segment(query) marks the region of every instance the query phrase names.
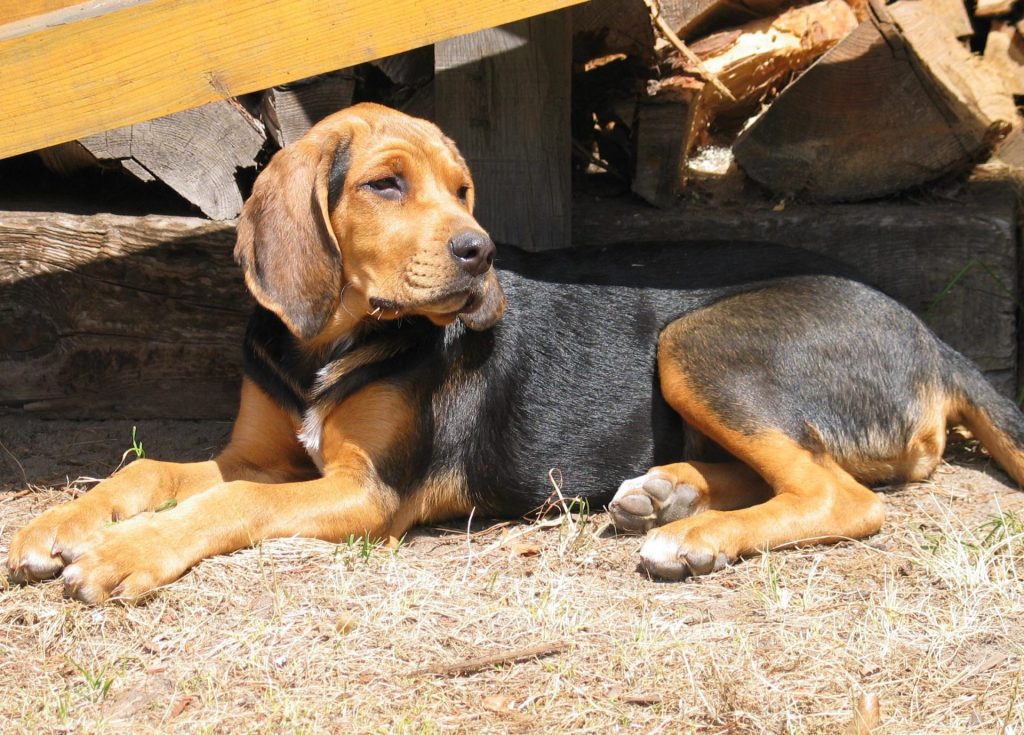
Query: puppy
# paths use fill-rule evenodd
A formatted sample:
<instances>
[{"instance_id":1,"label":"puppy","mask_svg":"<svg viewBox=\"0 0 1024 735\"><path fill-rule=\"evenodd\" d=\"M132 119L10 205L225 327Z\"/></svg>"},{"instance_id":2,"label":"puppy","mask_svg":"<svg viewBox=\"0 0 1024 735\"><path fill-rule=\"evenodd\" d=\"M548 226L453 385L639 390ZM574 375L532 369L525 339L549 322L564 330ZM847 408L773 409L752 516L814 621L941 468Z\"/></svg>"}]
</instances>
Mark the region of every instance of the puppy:
<instances>
[{"instance_id":1,"label":"puppy","mask_svg":"<svg viewBox=\"0 0 1024 735\"><path fill-rule=\"evenodd\" d=\"M259 178L239 220L236 255L257 305L247 330L241 403L229 444L214 460L187 465L139 459L69 504L49 509L14 536L8 556L9 574L26 583L61 574L67 593L86 601L135 600L174 580L203 558L285 535L339 541L352 536L399 537L411 527L476 513L516 517L539 507L549 497L549 471L558 469L564 492L609 510L618 529L648 534L639 556L648 572L671 579L711 572L761 549L868 536L883 524L884 504L867 485L925 479L941 458L948 423L964 423L1018 482L1024 481L1024 421L1014 405L994 391L968 361L940 341L905 308L803 252L751 242L655 245L529 254L504 245L500 254L473 215L474 193L470 172L453 143L433 125L375 105L360 105L329 116L300 141L278 153ZM152 512L173 498L174 508Z\"/></svg>"}]
</instances>

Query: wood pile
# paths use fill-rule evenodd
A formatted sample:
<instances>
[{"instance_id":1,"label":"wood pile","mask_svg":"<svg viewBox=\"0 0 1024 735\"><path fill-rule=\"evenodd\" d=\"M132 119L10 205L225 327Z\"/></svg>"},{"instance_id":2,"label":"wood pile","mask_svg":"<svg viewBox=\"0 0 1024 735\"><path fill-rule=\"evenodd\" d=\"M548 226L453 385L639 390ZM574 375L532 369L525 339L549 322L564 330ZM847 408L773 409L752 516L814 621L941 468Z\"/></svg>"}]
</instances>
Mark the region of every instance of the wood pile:
<instances>
[{"instance_id":1,"label":"wood pile","mask_svg":"<svg viewBox=\"0 0 1024 735\"><path fill-rule=\"evenodd\" d=\"M85 165L119 166L142 181L161 180L207 218L226 221L236 217L251 181L276 148L293 142L319 119L355 101L379 101L438 121L461 145L480 177L481 192L505 192L495 200L482 195L483 216L501 239L517 239L530 248L568 245L570 182L563 158L571 153L576 174L604 173L652 204L670 206L684 192L768 192L772 197L825 201L866 200L910 190L963 173L989 157L1016 169L1017 149L1001 151L1022 123L1016 103L1024 93L1024 3L1006 0L816 0L593 0L570 10L498 28L80 140L43 153L49 166L62 171ZM533 196L548 187L550 197Z\"/></svg>"},{"instance_id":2,"label":"wood pile","mask_svg":"<svg viewBox=\"0 0 1024 735\"><path fill-rule=\"evenodd\" d=\"M608 171L652 204L671 205L687 187L710 179L757 182L775 197L825 201L857 201L903 192L968 170L999 152L1022 122L1016 102L1024 90L1024 10L1010 0L979 1L971 11L962 0L900 0L887 6L880 0L826 0L809 3L762 0L594 0L609 19L615 6L630 18L646 5L657 36L652 46L638 49L634 36L624 43L619 35L587 29L588 36L606 39L605 45L590 43L587 58L576 57L576 89L613 91L618 96L583 109L574 104L576 158L581 168ZM590 92L575 102L600 97Z\"/></svg>"}]
</instances>

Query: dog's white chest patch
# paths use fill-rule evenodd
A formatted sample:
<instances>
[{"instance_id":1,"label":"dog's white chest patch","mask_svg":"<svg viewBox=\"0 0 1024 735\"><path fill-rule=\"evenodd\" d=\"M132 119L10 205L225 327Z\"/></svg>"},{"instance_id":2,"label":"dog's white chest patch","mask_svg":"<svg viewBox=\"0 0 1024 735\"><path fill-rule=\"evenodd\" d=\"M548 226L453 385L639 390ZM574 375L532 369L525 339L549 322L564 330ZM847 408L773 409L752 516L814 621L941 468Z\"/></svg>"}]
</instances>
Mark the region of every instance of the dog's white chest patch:
<instances>
[{"instance_id":1,"label":"dog's white chest patch","mask_svg":"<svg viewBox=\"0 0 1024 735\"><path fill-rule=\"evenodd\" d=\"M323 473L324 467L324 461L322 451L322 439L324 419L314 407L307 410L304 416L302 428L297 437L319 470Z\"/></svg>"}]
</instances>

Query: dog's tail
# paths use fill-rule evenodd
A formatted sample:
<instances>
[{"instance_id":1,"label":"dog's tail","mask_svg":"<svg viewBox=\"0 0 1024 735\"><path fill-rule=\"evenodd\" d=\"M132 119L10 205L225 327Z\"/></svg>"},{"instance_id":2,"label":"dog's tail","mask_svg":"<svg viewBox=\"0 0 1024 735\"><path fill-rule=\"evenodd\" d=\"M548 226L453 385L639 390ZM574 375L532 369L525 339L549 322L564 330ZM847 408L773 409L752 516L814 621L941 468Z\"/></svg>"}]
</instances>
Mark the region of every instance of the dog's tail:
<instances>
[{"instance_id":1,"label":"dog's tail","mask_svg":"<svg viewBox=\"0 0 1024 735\"><path fill-rule=\"evenodd\" d=\"M1010 476L1020 485L1024 485L1024 415L1014 402L997 392L976 367L966 358L946 345L942 344L947 386L947 396L950 403L950 417L952 422L964 425Z\"/></svg>"}]
</instances>

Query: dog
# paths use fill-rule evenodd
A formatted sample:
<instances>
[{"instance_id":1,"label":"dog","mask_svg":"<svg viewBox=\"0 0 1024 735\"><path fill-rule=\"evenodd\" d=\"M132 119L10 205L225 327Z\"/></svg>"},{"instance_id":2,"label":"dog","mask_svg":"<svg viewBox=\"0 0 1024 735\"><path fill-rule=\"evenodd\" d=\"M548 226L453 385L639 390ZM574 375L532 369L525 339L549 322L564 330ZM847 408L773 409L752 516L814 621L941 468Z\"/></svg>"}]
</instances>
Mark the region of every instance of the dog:
<instances>
[{"instance_id":1,"label":"dog","mask_svg":"<svg viewBox=\"0 0 1024 735\"><path fill-rule=\"evenodd\" d=\"M608 510L618 530L646 534L639 561L650 574L670 579L710 573L760 550L868 536L882 527L885 506L868 485L925 479L941 459L948 423L964 424L1018 483L1024 482L1024 419L1012 402L998 394L966 359L937 339L909 310L804 252L757 243L658 244L532 253L495 245L473 216L474 188L469 169L454 144L431 123L365 103L332 115L274 157L259 177L239 219L235 255L257 304L246 331L240 406L228 445L214 460L188 464L137 459L74 501L46 511L13 536L7 562L11 579L27 583L61 574L66 593L89 603L140 599L178 578L199 561L274 537L303 536L338 542L354 536L399 537L412 527L469 515L524 516L549 498L549 471L558 470L563 492Z\"/></svg>"}]
</instances>

